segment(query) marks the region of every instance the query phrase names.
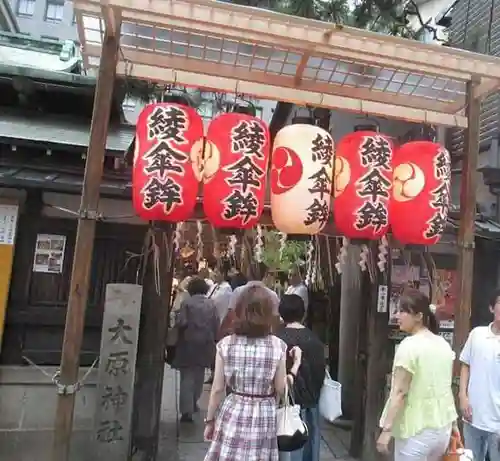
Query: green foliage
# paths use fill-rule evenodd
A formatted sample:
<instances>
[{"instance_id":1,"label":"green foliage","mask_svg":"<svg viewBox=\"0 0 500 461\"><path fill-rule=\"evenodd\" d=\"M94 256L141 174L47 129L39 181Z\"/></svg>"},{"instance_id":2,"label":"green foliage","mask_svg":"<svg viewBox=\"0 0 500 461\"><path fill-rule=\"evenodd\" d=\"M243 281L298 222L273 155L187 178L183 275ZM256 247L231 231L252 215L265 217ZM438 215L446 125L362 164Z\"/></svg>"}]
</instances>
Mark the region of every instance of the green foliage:
<instances>
[{"instance_id":1,"label":"green foliage","mask_svg":"<svg viewBox=\"0 0 500 461\"><path fill-rule=\"evenodd\" d=\"M408 28L408 22L407 17L408 13L406 0L357 0L353 2L349 0L271 0L265 7L293 15L361 28L391 35L414 38L414 32ZM239 0L240 4L248 4L249 0Z\"/></svg>"},{"instance_id":2,"label":"green foliage","mask_svg":"<svg viewBox=\"0 0 500 461\"><path fill-rule=\"evenodd\" d=\"M301 265L305 263L306 251L306 242L286 241L281 258L280 255L280 233L274 230L270 231L264 231L264 244L262 252L262 259L264 264L269 268L270 272L288 272L292 267Z\"/></svg>"}]
</instances>

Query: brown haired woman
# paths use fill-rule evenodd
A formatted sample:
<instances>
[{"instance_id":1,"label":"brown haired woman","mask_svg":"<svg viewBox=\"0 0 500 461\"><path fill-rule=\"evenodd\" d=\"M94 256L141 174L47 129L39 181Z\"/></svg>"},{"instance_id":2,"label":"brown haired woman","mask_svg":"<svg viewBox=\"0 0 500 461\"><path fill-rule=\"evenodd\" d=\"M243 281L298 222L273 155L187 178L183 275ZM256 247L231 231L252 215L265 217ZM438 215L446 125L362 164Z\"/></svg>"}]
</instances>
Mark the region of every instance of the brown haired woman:
<instances>
[{"instance_id":1,"label":"brown haired woman","mask_svg":"<svg viewBox=\"0 0 500 461\"><path fill-rule=\"evenodd\" d=\"M415 289L407 289L400 298L397 316L399 326L402 331L409 334L399 345L395 354L393 365L393 375L390 394L380 421L382 432L377 443L378 452L388 453L388 447L391 437L395 437L395 461L438 461L445 452L448 446L453 423L457 416L452 391L452 368L455 355L450 346L438 333L438 326L434 313L434 309L426 295Z\"/></svg>"},{"instance_id":2,"label":"brown haired woman","mask_svg":"<svg viewBox=\"0 0 500 461\"><path fill-rule=\"evenodd\" d=\"M204 461L278 461L278 451L276 429L276 395L284 392L286 379L292 380L299 368L301 360L301 351L297 348L292 349L291 353L294 363L287 378L286 371L286 345L282 340L271 334L274 318L273 310L274 301L265 288L258 286L252 286L245 290L239 298L235 308L236 317L233 326L233 334L225 337L217 345L215 372L205 423L205 439L212 442ZM223 399L226 385L231 388L231 392L224 401L216 418L216 413L220 403Z\"/></svg>"}]
</instances>

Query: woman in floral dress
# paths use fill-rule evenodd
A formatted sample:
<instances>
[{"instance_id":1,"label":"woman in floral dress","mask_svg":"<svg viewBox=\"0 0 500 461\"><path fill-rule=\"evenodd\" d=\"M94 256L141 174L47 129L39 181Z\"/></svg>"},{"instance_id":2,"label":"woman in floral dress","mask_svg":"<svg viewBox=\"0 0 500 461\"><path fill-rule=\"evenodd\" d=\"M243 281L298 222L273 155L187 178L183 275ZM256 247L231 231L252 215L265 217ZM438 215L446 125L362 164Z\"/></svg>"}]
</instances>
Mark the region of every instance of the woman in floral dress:
<instances>
[{"instance_id":1,"label":"woman in floral dress","mask_svg":"<svg viewBox=\"0 0 500 461\"><path fill-rule=\"evenodd\" d=\"M289 375L286 375L286 345L282 340L271 334L274 319L273 308L274 301L266 289L259 286L250 286L242 293L235 308L236 316L232 335L227 336L218 343L217 348L215 372L205 423L205 439L212 442L204 461L278 461L278 451L276 431L276 396L283 394L286 379L293 380L299 368L301 359L301 350L295 347L291 352L294 363ZM232 392L224 399L226 384ZM223 401L220 411L216 414L219 404Z\"/></svg>"}]
</instances>

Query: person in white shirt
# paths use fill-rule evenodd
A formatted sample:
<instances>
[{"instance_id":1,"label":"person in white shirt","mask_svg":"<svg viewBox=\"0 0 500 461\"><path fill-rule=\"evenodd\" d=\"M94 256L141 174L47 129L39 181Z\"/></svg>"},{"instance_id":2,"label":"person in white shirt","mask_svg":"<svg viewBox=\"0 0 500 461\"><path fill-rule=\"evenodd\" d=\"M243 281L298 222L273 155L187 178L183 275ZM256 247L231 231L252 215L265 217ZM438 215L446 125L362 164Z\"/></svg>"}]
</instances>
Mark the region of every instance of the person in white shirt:
<instances>
[{"instance_id":1,"label":"person in white shirt","mask_svg":"<svg viewBox=\"0 0 500 461\"><path fill-rule=\"evenodd\" d=\"M286 288L285 294L289 295L291 294L295 294L301 297L304 303L305 311L307 317L308 307L309 307L308 290L307 286L303 283L299 269L296 267L290 271L289 276L289 281L290 285Z\"/></svg>"},{"instance_id":2,"label":"person in white shirt","mask_svg":"<svg viewBox=\"0 0 500 461\"><path fill-rule=\"evenodd\" d=\"M217 267L212 271L214 281L207 294L208 298L212 299L215 305L220 324L222 323L227 314L232 291L233 291L230 285L225 279L224 275ZM213 367L212 367L210 376L205 382L205 384L213 384Z\"/></svg>"},{"instance_id":3,"label":"person in white shirt","mask_svg":"<svg viewBox=\"0 0 500 461\"><path fill-rule=\"evenodd\" d=\"M208 267L203 267L205 268L200 269L198 273L199 278L203 278L209 287L209 291L214 286L214 282L211 277L211 272Z\"/></svg>"},{"instance_id":4,"label":"person in white shirt","mask_svg":"<svg viewBox=\"0 0 500 461\"><path fill-rule=\"evenodd\" d=\"M488 451L490 461L500 461L500 290L496 290L490 300L489 307L490 311L493 315L493 322L488 325L474 328L470 333L460 356L461 365L459 398L462 415L464 419L464 435L465 447L473 452L474 461L484 461Z\"/></svg>"},{"instance_id":5,"label":"person in white shirt","mask_svg":"<svg viewBox=\"0 0 500 461\"><path fill-rule=\"evenodd\" d=\"M221 323L224 319L228 311L230 298L232 293L232 289L229 283L225 279L224 274L217 268L213 271L214 277L214 283L207 294L207 298L208 297L213 300L216 307L219 319Z\"/></svg>"}]
</instances>

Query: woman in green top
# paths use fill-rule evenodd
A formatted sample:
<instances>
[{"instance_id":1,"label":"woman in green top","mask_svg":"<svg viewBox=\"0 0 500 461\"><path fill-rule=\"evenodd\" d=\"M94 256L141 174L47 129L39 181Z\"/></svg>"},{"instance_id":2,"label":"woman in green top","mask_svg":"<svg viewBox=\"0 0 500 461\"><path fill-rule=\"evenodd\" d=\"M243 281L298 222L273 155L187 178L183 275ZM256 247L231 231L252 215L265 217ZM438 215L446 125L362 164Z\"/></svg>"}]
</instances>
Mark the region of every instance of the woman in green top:
<instances>
[{"instance_id":1,"label":"woman in green top","mask_svg":"<svg viewBox=\"0 0 500 461\"><path fill-rule=\"evenodd\" d=\"M457 417L452 390L452 371L455 355L450 346L438 333L438 324L427 296L415 289L406 289L400 299L397 317L399 326L402 331L409 334L399 345L394 358L391 391L380 420L381 433L377 442L377 449L382 453L388 453L388 445L393 436L395 440L395 461L438 461L447 449L453 424Z\"/></svg>"}]
</instances>

